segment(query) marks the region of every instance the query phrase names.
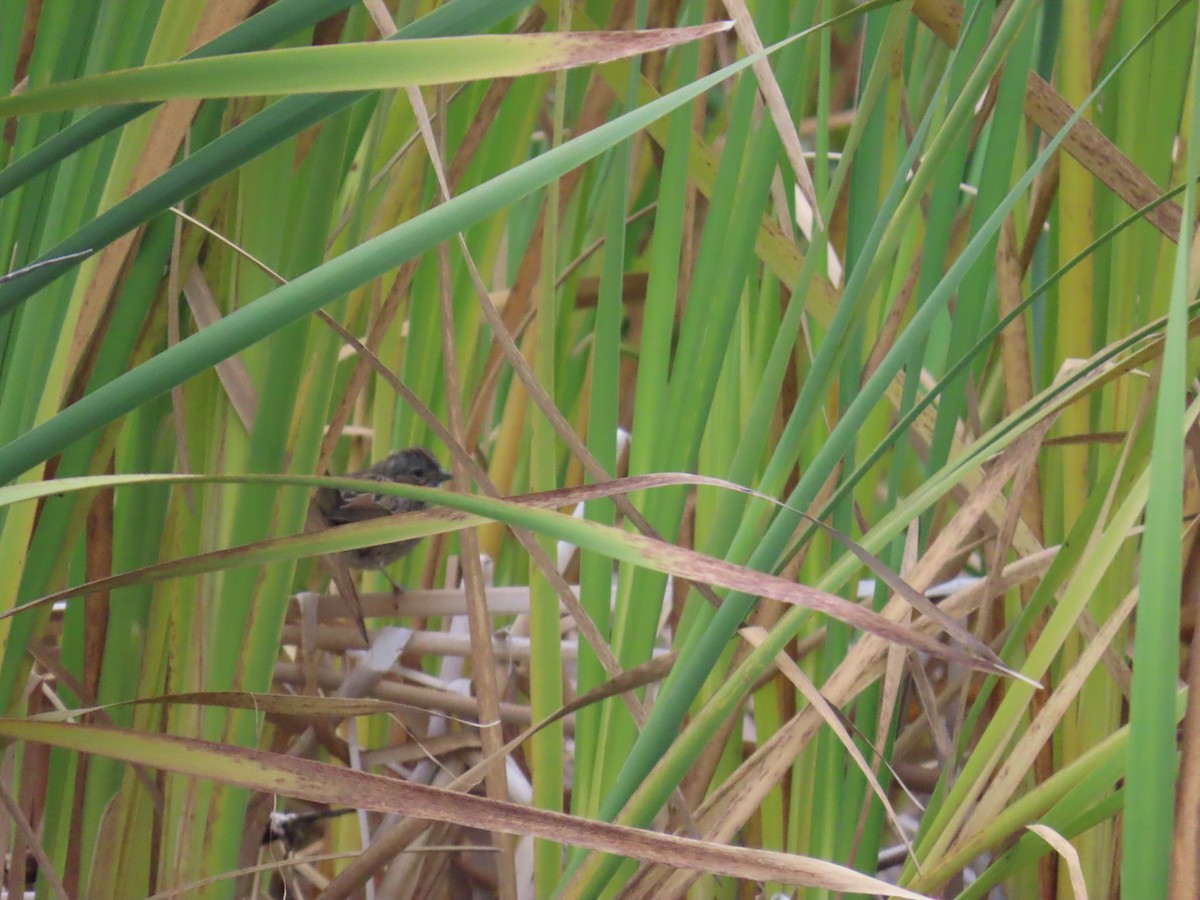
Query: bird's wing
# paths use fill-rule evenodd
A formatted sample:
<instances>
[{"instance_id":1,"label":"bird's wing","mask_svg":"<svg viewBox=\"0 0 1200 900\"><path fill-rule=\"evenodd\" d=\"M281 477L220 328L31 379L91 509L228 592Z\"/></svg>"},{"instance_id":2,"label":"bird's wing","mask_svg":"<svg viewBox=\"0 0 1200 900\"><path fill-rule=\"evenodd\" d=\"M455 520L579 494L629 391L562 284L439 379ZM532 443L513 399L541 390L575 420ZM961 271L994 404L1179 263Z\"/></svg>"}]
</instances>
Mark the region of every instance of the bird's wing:
<instances>
[{"instance_id":1,"label":"bird's wing","mask_svg":"<svg viewBox=\"0 0 1200 900\"><path fill-rule=\"evenodd\" d=\"M343 491L338 501L325 516L331 525L338 525L367 520L391 515L393 511L386 504L391 498L386 495L379 495L349 491Z\"/></svg>"}]
</instances>

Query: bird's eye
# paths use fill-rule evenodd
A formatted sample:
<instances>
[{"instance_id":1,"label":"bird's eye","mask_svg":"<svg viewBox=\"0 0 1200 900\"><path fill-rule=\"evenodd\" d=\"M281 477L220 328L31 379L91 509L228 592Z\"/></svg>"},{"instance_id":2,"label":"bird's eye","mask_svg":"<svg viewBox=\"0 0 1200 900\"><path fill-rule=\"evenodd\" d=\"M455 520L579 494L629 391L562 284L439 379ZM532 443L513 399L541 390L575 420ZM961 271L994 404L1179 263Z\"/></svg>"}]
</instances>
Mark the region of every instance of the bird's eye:
<instances>
[{"instance_id":1,"label":"bird's eye","mask_svg":"<svg viewBox=\"0 0 1200 900\"><path fill-rule=\"evenodd\" d=\"M425 474L425 470L420 467L413 470L413 475L418 478L423 478Z\"/></svg>"}]
</instances>

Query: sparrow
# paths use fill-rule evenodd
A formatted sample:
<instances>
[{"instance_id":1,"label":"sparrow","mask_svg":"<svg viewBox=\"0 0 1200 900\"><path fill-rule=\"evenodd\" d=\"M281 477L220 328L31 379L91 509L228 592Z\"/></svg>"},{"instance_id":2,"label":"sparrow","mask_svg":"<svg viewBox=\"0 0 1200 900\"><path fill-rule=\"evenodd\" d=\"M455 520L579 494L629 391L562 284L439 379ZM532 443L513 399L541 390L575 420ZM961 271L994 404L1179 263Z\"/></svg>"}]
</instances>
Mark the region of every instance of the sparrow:
<instances>
[{"instance_id":1,"label":"sparrow","mask_svg":"<svg viewBox=\"0 0 1200 900\"><path fill-rule=\"evenodd\" d=\"M264 845L277 841L281 842L289 853L308 846L321 836L321 827L324 820L357 812L354 808L338 808L305 812L271 811L261 842Z\"/></svg>"},{"instance_id":2,"label":"sparrow","mask_svg":"<svg viewBox=\"0 0 1200 900\"><path fill-rule=\"evenodd\" d=\"M385 494L377 494L355 489L319 488L313 502L325 526L330 527L423 509L427 505L421 501ZM363 471L351 473L347 477L380 482L435 487L454 477L441 468L436 458L426 449L418 447L397 451ZM337 558L349 568L381 570L410 552L420 539L408 539L338 553ZM385 572L384 574L399 592L399 587Z\"/></svg>"}]
</instances>

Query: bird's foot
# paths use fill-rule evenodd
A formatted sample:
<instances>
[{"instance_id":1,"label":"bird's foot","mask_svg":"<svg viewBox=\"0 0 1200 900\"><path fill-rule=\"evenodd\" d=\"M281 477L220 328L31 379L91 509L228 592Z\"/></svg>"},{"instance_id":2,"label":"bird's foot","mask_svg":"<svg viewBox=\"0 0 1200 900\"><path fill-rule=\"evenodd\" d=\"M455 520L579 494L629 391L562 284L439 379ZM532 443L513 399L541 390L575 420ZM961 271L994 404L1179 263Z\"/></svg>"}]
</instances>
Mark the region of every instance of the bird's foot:
<instances>
[{"instance_id":1,"label":"bird's foot","mask_svg":"<svg viewBox=\"0 0 1200 900\"><path fill-rule=\"evenodd\" d=\"M405 589L394 580L387 571L380 569L381 573L392 587L393 595L397 597L405 592Z\"/></svg>"}]
</instances>

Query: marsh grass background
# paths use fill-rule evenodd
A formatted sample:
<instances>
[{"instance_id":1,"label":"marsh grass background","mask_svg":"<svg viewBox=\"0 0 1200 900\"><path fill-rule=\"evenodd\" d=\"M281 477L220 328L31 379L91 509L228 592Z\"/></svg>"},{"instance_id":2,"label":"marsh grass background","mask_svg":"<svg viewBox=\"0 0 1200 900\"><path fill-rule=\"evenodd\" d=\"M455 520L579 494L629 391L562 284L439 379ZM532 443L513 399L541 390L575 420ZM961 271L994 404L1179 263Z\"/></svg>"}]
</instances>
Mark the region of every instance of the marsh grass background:
<instances>
[{"instance_id":1,"label":"marsh grass background","mask_svg":"<svg viewBox=\"0 0 1200 900\"><path fill-rule=\"evenodd\" d=\"M894 884L897 897L1200 897L1200 780L1195 683L1197 444L1195 189L1200 163L1195 2L847 2L294 0L99 4L44 0L0 5L0 260L0 329L0 627L6 892L15 897L34 858L39 897L267 896L272 860L291 896L867 896ZM411 444L430 446L456 474L443 512L318 535L304 532L313 477L349 471ZM361 581L373 639L367 655L318 555L416 534L431 537L392 571L410 590L397 599L375 573ZM294 855L260 844L270 810L355 807ZM732 19L736 26L659 35L655 44L588 40L592 32L697 26ZM422 37L566 34L542 43L420 44ZM487 500L592 485L515 504ZM687 844L597 822L703 839Z\"/></svg>"}]
</instances>

